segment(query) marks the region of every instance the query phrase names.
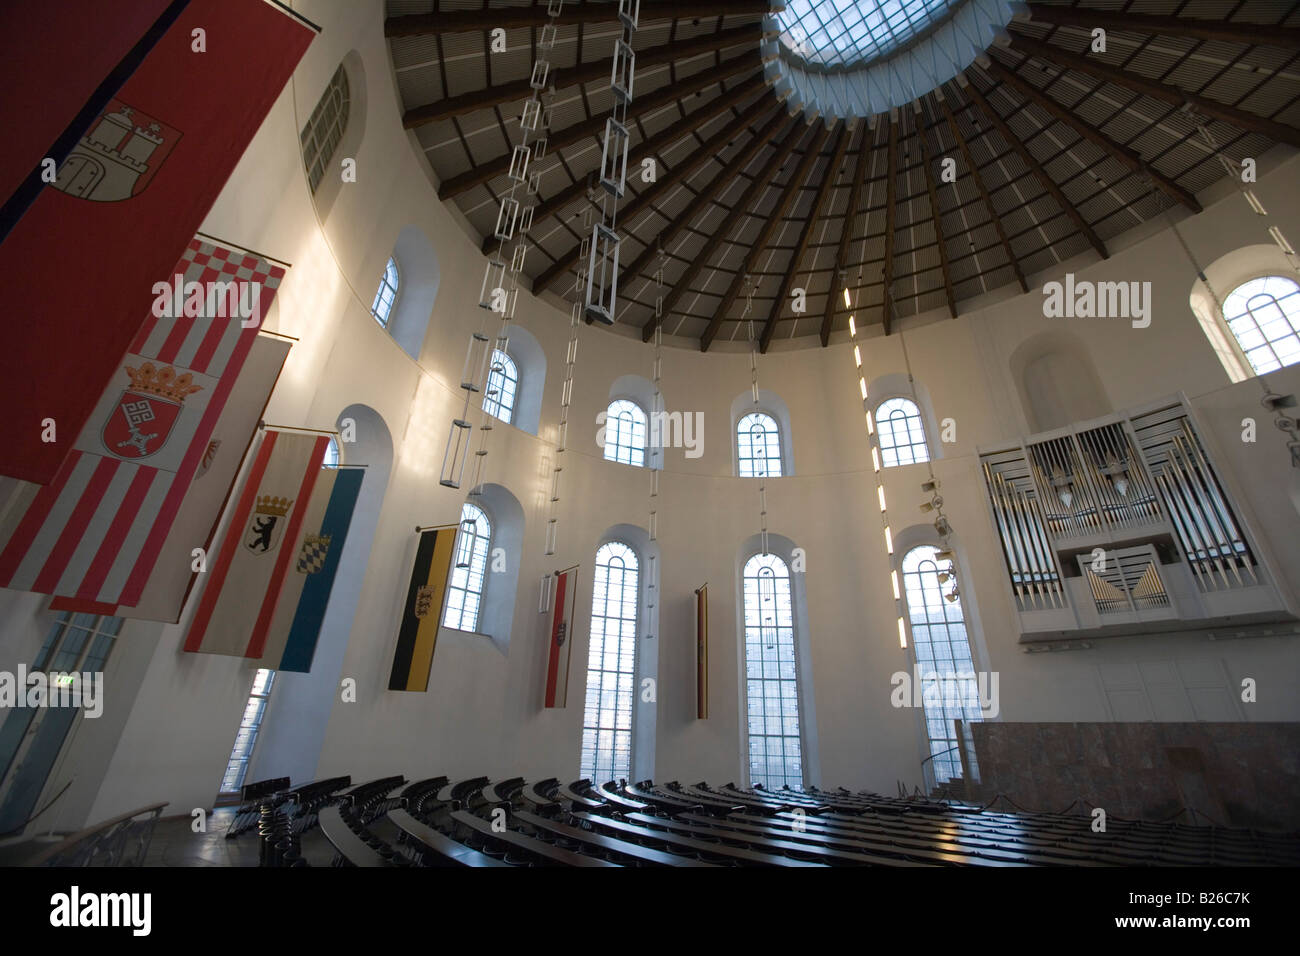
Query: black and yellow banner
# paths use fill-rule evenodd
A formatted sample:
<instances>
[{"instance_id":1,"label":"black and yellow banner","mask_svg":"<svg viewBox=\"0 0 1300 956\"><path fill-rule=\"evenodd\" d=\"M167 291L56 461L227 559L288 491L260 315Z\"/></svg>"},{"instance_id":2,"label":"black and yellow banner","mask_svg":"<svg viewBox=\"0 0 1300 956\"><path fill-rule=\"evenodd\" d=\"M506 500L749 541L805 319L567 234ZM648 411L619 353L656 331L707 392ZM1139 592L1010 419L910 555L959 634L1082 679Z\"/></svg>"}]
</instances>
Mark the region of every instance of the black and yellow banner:
<instances>
[{"instance_id":1,"label":"black and yellow banner","mask_svg":"<svg viewBox=\"0 0 1300 956\"><path fill-rule=\"evenodd\" d=\"M422 531L405 603L389 684L389 690L426 691L446 594L448 577L454 555L454 547L458 526L451 526Z\"/></svg>"}]
</instances>

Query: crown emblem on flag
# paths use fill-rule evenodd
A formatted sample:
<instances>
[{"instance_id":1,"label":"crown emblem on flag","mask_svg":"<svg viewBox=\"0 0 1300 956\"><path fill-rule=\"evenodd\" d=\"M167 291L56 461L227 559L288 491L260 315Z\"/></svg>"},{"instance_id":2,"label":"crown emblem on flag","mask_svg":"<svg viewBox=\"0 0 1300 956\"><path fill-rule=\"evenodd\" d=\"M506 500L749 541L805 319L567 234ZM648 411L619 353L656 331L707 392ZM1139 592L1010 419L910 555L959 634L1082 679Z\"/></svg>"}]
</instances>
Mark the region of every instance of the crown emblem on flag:
<instances>
[{"instance_id":1,"label":"crown emblem on flag","mask_svg":"<svg viewBox=\"0 0 1300 956\"><path fill-rule=\"evenodd\" d=\"M283 517L290 509L293 503L292 499L274 496L258 496L256 500L255 513L279 517Z\"/></svg>"},{"instance_id":2,"label":"crown emblem on flag","mask_svg":"<svg viewBox=\"0 0 1300 956\"><path fill-rule=\"evenodd\" d=\"M202 386L192 384L192 375L188 372L178 375L172 366L156 367L153 363L145 361L137 368L126 367L126 371L132 382L133 391L154 395L176 402L183 402L189 395L201 390Z\"/></svg>"}]
</instances>

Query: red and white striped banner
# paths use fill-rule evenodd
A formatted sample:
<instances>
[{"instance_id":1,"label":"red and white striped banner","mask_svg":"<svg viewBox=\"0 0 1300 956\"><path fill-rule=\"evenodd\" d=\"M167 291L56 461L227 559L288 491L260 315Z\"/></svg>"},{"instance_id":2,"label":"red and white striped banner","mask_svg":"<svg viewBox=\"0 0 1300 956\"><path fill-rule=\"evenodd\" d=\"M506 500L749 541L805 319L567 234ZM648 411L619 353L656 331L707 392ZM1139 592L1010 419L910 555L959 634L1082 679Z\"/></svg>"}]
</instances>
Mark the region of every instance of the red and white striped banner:
<instances>
[{"instance_id":1,"label":"red and white striped banner","mask_svg":"<svg viewBox=\"0 0 1300 956\"><path fill-rule=\"evenodd\" d=\"M0 479L0 586L114 605L135 605L142 595L195 476L205 465L211 438L259 331L255 325L244 326L239 316L184 315L209 310L183 307L180 315L156 316L153 309L50 485L40 486L12 479ZM231 301L257 302L262 316L270 307L285 270L253 255L221 248L195 238L174 271L187 283L232 283ZM210 528L220 502L205 516Z\"/></svg>"},{"instance_id":2,"label":"red and white striped banner","mask_svg":"<svg viewBox=\"0 0 1300 956\"><path fill-rule=\"evenodd\" d=\"M566 707L576 596L577 570L576 566L555 574L555 591L549 635L548 662L544 706L548 708Z\"/></svg>"}]
</instances>

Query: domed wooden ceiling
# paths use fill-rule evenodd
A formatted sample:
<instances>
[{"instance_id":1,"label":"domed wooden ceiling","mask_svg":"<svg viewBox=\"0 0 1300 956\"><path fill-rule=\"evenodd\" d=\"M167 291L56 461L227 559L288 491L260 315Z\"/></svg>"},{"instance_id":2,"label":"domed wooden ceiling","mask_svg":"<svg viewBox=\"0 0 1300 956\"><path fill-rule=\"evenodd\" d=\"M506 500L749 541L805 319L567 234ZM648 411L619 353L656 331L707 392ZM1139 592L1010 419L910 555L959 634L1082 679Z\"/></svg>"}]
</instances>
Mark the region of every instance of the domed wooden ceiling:
<instances>
[{"instance_id":1,"label":"domed wooden ceiling","mask_svg":"<svg viewBox=\"0 0 1300 956\"><path fill-rule=\"evenodd\" d=\"M622 239L618 323L653 336L657 249L665 250L665 334L697 338L704 351L718 341L745 340L745 276L755 283L752 305L765 351L774 339L827 340L849 321L842 288L849 287L858 326L880 323L887 335L898 318L940 308L956 315L963 301L1041 272L1090 249L1104 259L1108 240L1172 208L1200 211L1196 194L1226 174L1189 113L1200 114L1224 156L1257 158L1278 141L1300 147L1300 2L1269 0L1078 0L1030 3L982 59L909 106L856 122L853 127L790 113L765 80L759 47L767 1L641 2L627 193L617 212ZM546 1L388 0L386 29L405 115L440 182L439 197L462 211L489 251L510 150L520 139L518 116L546 13ZM551 60L556 93L526 268L535 293L571 296L590 178L600 161L601 137L610 107L610 56L619 31L615 2L566 0ZM490 53L490 30L506 29L507 52ZM657 163L657 182L644 184L639 173L644 157ZM1089 52L1094 27L1106 30L1106 53ZM956 183L941 181L942 158L956 159ZM807 312L792 312L794 289L807 290Z\"/></svg>"}]
</instances>

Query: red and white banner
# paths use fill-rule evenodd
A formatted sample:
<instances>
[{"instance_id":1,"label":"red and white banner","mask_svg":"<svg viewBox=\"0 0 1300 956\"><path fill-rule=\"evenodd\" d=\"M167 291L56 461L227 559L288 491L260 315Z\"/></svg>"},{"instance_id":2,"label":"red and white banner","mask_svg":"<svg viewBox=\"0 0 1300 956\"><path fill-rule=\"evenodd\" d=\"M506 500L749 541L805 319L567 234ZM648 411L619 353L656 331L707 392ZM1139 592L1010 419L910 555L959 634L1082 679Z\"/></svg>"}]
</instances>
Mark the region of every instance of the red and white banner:
<instances>
[{"instance_id":1,"label":"red and white banner","mask_svg":"<svg viewBox=\"0 0 1300 956\"><path fill-rule=\"evenodd\" d=\"M259 332L236 317L158 317L151 314L99 398L53 483L44 486L0 478L0 501L7 504L0 519L0 586L52 594L110 605L136 605L141 598L193 481L208 461L212 437ZM174 272L208 289L217 281L228 282L233 293L268 310L285 271L258 257L193 240ZM224 494L204 500L187 519L210 529ZM252 391L243 400L258 400Z\"/></svg>"},{"instance_id":2,"label":"red and white banner","mask_svg":"<svg viewBox=\"0 0 1300 956\"><path fill-rule=\"evenodd\" d=\"M555 590L549 632L548 660L544 704L546 708L566 707L572 643L574 614L576 603L577 566L555 573Z\"/></svg>"},{"instance_id":3,"label":"red and white banner","mask_svg":"<svg viewBox=\"0 0 1300 956\"><path fill-rule=\"evenodd\" d=\"M215 560L210 562L199 601L184 647L186 651L261 658L292 560L296 557L295 544L299 543L329 440L325 434L305 434L268 430L257 450Z\"/></svg>"},{"instance_id":4,"label":"red and white banner","mask_svg":"<svg viewBox=\"0 0 1300 956\"><path fill-rule=\"evenodd\" d=\"M179 620L191 588L198 578L193 568L195 547L210 555L218 519L230 494L242 461L251 443L290 348L289 340L257 334L248 357L204 451L184 499L138 601L132 606L100 604L75 598L57 596L50 602L51 609L174 623Z\"/></svg>"},{"instance_id":5,"label":"red and white banner","mask_svg":"<svg viewBox=\"0 0 1300 956\"><path fill-rule=\"evenodd\" d=\"M316 32L289 10L261 0L191 0L98 114L91 118L49 184L25 207L0 247L0 299L6 311L5 340L0 365L0 474L45 485L56 481L108 485L110 476L78 473L72 442L95 412L96 401L109 384L121 385L123 354L141 351L132 342L154 297L154 284L171 280L170 268L201 224ZM57 426L58 441L45 438L49 419Z\"/></svg>"}]
</instances>

